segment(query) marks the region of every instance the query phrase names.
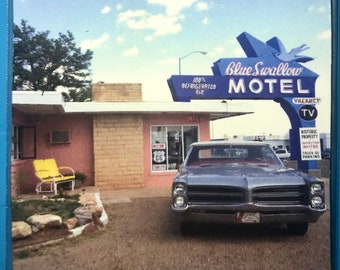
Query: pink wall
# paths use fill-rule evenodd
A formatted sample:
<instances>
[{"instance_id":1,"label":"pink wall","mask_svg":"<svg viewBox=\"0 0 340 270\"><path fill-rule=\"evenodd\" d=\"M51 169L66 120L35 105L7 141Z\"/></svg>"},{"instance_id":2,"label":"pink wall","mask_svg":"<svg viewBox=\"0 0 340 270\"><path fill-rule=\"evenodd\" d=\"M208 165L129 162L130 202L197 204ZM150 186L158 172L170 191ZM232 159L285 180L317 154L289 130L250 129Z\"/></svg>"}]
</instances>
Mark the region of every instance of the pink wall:
<instances>
[{"instance_id":1,"label":"pink wall","mask_svg":"<svg viewBox=\"0 0 340 270\"><path fill-rule=\"evenodd\" d=\"M210 135L209 116L205 114L199 114L161 114L156 116L154 115L145 115L143 118L144 156L144 178L146 186L170 186L176 173L175 171L161 172L151 172L151 163L150 140L150 125L197 125L199 128L199 141L205 141L210 140Z\"/></svg>"},{"instance_id":2,"label":"pink wall","mask_svg":"<svg viewBox=\"0 0 340 270\"><path fill-rule=\"evenodd\" d=\"M93 141L92 120L92 115L78 114L71 114L31 116L26 116L26 117L19 112L13 111L13 123L24 126L36 126L36 159L55 158L58 166L68 166L73 168L76 172L80 172L87 175L87 179L84 185L94 185ZM23 192L34 192L34 188L37 181L33 170L32 159L25 159L18 161L12 161L12 171L20 170L24 170L26 172L25 179L25 183L23 187ZM65 131L70 129L71 135L71 143L63 144L51 144L49 141L49 135L50 131Z\"/></svg>"}]
</instances>

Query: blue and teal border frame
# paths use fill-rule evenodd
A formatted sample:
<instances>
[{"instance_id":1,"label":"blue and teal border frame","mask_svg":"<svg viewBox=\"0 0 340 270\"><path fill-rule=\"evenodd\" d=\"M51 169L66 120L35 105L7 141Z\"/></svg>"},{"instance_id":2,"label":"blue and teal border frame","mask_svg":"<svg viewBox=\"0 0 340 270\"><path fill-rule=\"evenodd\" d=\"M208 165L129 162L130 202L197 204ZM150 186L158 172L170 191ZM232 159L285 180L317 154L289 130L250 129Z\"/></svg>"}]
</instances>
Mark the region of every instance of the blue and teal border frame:
<instances>
[{"instance_id":1,"label":"blue and teal border frame","mask_svg":"<svg viewBox=\"0 0 340 270\"><path fill-rule=\"evenodd\" d=\"M12 117L12 61L13 57L12 53L13 47L13 0L1 0L0 3L0 109L0 165L1 163L0 178L1 183L0 186L0 269L12 269L12 235L11 230L12 226L11 205L11 157L10 153L11 147Z\"/></svg>"},{"instance_id":2,"label":"blue and teal border frame","mask_svg":"<svg viewBox=\"0 0 340 270\"><path fill-rule=\"evenodd\" d=\"M331 94L331 150L332 148L331 157L331 175L330 179L331 223L331 230L330 234L331 242L331 269L340 269L339 259L340 235L339 236L340 228L340 182L339 184L340 178L339 164L340 158L340 109L340 53L339 55L340 47L340 39L339 41L340 34L339 21L338 17L340 14L340 6L337 0L332 0L332 44L332 71Z\"/></svg>"},{"instance_id":3,"label":"blue and teal border frame","mask_svg":"<svg viewBox=\"0 0 340 270\"><path fill-rule=\"evenodd\" d=\"M12 61L13 17L13 0L2 0L0 3L0 83L1 87L0 98L0 162L2 166L2 170L0 170L0 180L1 182L0 189L0 269L12 269L11 205L11 193L10 172L11 162L10 158L11 136L11 129L12 117L11 112L12 102L11 98L12 88ZM332 149L331 164L330 192L331 200L331 265L332 269L339 269L339 236L340 226L339 222L340 210L339 185L340 176L339 165L340 147L338 141L340 137L340 113L339 109L340 105L340 66L339 68L340 59L339 50L340 52L339 28L338 17L340 13L340 7L337 0L332 0L332 73L331 102L331 145Z\"/></svg>"}]
</instances>

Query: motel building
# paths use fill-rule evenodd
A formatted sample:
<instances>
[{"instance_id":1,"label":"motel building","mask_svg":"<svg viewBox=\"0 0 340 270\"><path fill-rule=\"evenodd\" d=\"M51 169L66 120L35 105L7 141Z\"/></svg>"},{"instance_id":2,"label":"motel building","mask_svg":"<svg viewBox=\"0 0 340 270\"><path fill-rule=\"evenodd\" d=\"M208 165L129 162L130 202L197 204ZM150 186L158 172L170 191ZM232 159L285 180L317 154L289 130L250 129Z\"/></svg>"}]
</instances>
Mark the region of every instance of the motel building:
<instances>
[{"instance_id":1,"label":"motel building","mask_svg":"<svg viewBox=\"0 0 340 270\"><path fill-rule=\"evenodd\" d=\"M149 186L170 186L179 165L183 160L189 145L194 142L210 140L210 122L216 120L228 117L240 116L251 112L241 111L231 105L226 112L226 105L219 100L209 101L175 102L147 102L142 100L142 93L141 84L106 84L102 83L92 85L92 102L64 102L62 95L58 92L24 91L13 91L12 112L12 142L11 179L12 197L22 193L34 193L38 180L34 173L33 159L41 159L54 158L59 166L68 166L87 176L84 186L96 186L100 191L119 189L135 188Z\"/></svg>"}]
</instances>

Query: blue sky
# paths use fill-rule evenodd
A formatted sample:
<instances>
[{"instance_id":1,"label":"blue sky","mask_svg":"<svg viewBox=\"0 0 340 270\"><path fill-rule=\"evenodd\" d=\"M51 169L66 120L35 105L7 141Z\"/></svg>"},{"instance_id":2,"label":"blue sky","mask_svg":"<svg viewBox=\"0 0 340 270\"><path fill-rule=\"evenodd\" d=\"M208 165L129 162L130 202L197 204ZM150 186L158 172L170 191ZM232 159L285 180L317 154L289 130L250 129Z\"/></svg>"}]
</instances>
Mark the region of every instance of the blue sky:
<instances>
[{"instance_id":1,"label":"blue sky","mask_svg":"<svg viewBox=\"0 0 340 270\"><path fill-rule=\"evenodd\" d=\"M50 37L57 37L59 32L64 33L69 30L74 34L77 44L83 48L93 50L92 73L93 82L103 81L109 83L142 83L144 100L172 100L166 81L172 74L178 74L178 58L194 51L207 51L207 55L193 54L181 61L182 74L201 75L212 75L211 65L220 58L246 57L235 37L245 31L264 42L275 36L281 39L288 50L306 43L311 48L302 53L315 59L303 65L320 75L316 84L316 96L321 98L321 103L317 107L318 111L317 126L320 132L330 132L330 94L331 22L330 1L322 0L195 0L41 0L14 0L14 22L18 25L23 18L38 31L50 30ZM286 134L290 127L289 119L278 104L272 101L245 101L240 100L229 102L241 104L254 111L253 115L220 120L214 123L214 137L241 135Z\"/></svg>"}]
</instances>

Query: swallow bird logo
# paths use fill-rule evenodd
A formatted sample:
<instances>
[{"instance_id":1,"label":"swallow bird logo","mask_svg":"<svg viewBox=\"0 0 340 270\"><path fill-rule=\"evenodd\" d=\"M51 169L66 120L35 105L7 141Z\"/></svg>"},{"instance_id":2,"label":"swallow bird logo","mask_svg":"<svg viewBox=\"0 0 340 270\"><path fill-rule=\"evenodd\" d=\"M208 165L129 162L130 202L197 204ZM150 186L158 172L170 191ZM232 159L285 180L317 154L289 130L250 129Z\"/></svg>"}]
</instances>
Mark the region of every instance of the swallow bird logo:
<instances>
[{"instance_id":1,"label":"swallow bird logo","mask_svg":"<svg viewBox=\"0 0 340 270\"><path fill-rule=\"evenodd\" d=\"M280 60L284 62L288 62L293 61L305 63L306 62L313 60L313 58L308 56L300 55L298 54L310 48L305 44L302 45L292 49L288 52L287 51L282 41L276 37L272 39L272 44L269 44L277 50L277 53L274 53L274 56L278 58Z\"/></svg>"}]
</instances>

